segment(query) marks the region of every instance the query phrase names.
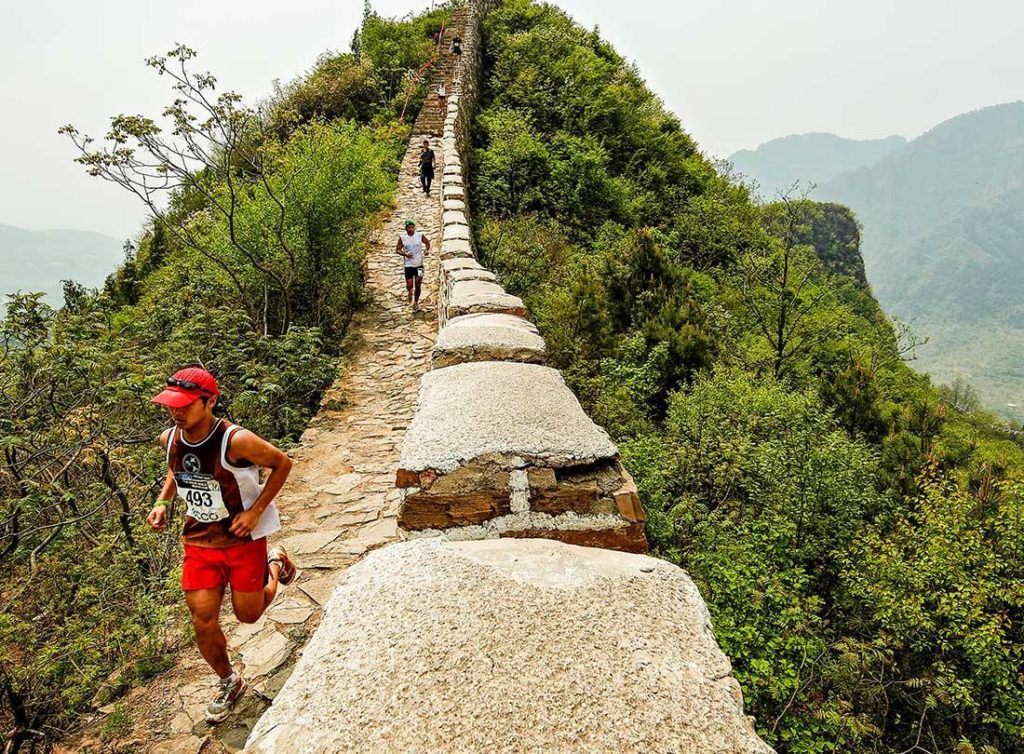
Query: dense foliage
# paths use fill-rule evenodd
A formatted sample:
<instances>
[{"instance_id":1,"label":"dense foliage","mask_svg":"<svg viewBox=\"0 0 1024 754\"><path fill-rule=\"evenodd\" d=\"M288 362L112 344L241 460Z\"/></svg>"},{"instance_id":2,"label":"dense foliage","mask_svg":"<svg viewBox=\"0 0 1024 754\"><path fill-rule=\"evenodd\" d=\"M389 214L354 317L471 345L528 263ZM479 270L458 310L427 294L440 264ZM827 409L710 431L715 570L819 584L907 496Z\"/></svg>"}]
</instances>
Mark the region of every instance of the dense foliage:
<instances>
[{"instance_id":1,"label":"dense foliage","mask_svg":"<svg viewBox=\"0 0 1024 754\"><path fill-rule=\"evenodd\" d=\"M176 538L152 534L143 523L162 478L163 455L153 441L167 421L162 411L148 402L170 372L186 364L202 364L218 376L228 417L283 445L296 440L335 373L339 341L361 297L363 258L369 232L390 204L409 127L398 120L407 84L432 53L431 35L447 11L443 9L399 23L368 15L352 55L327 56L307 75L280 91L265 108L248 108L233 94L216 92L213 78L191 71L194 52L181 46L149 64L171 81L177 99L164 113L175 133L167 136L156 119L119 115L111 121L111 146L99 146L70 127L64 130L81 147L81 161L90 172L134 191L154 216L100 292L65 283L65 306L55 311L36 294L11 295L0 331L0 565L0 724L4 752L44 751L79 712L111 701L133 684L165 668L184 634L178 578L179 547Z\"/></svg>"},{"instance_id":2,"label":"dense foliage","mask_svg":"<svg viewBox=\"0 0 1024 754\"><path fill-rule=\"evenodd\" d=\"M595 32L576 27L559 9L525 0L509 0L486 19L484 97L475 123L472 165L474 215L481 254L510 290L525 298L553 356L596 419L614 433L648 511L648 535L659 554L687 568L707 598L718 640L731 658L761 735L781 752L1014 752L1024 747L1024 636L1019 622L1024 594L1022 449L962 385L939 390L903 362L915 345L905 330L887 321L864 283L856 222L845 208L789 197L763 205L709 163L630 66Z\"/></svg>"}]
</instances>

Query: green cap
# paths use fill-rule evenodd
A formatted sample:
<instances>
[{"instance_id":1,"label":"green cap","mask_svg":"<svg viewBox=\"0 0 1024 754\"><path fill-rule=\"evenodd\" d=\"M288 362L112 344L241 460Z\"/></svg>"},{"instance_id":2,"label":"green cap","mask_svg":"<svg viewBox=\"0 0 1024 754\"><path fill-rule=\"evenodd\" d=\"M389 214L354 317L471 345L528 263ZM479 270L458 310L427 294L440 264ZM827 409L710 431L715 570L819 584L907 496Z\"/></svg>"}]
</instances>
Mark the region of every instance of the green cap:
<instances>
[{"instance_id":1,"label":"green cap","mask_svg":"<svg viewBox=\"0 0 1024 754\"><path fill-rule=\"evenodd\" d=\"M411 219L407 219L405 222L405 227L414 226L415 226L415 222Z\"/></svg>"}]
</instances>

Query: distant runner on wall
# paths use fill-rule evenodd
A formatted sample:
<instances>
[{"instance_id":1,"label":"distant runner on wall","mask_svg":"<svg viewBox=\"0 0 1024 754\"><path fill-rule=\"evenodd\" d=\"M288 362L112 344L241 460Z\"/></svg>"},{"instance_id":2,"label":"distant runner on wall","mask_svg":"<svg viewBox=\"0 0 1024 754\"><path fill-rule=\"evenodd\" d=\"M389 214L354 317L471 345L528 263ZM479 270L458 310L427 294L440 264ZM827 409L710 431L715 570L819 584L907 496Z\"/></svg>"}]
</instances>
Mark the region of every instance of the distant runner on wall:
<instances>
[{"instance_id":1,"label":"distant runner on wall","mask_svg":"<svg viewBox=\"0 0 1024 754\"><path fill-rule=\"evenodd\" d=\"M425 194L429 195L432 181L434 176L436 155L431 148L429 139L424 139L422 147L419 156L419 167L420 183Z\"/></svg>"},{"instance_id":2,"label":"distant runner on wall","mask_svg":"<svg viewBox=\"0 0 1024 754\"><path fill-rule=\"evenodd\" d=\"M282 546L267 550L267 536L281 529L274 499L290 473L292 462L288 456L263 438L212 413L220 397L217 381L206 369L192 367L180 370L167 379L165 389L151 401L166 407L174 425L159 436L168 468L159 498L146 520L151 528L162 533L168 527L168 509L178 497L184 506L182 587L191 616L199 652L220 678L217 691L205 714L208 723L223 722L248 685L232 665L219 619L225 591L230 584L233 613L243 623L256 623L275 598L279 586L291 583L297 575L296 567ZM259 468L270 469L269 475L261 485Z\"/></svg>"},{"instance_id":3,"label":"distant runner on wall","mask_svg":"<svg viewBox=\"0 0 1024 754\"><path fill-rule=\"evenodd\" d=\"M455 36L452 41L451 48L452 53L456 56L457 60L461 59L462 49L462 41L460 36Z\"/></svg>"},{"instance_id":4,"label":"distant runner on wall","mask_svg":"<svg viewBox=\"0 0 1024 754\"><path fill-rule=\"evenodd\" d=\"M407 302L412 303L412 310L416 312L420 297L422 280L424 272L424 255L430 251L430 241L423 233L416 230L415 222L410 219L405 221L405 232L400 235L396 248L396 252L403 257L407 294Z\"/></svg>"},{"instance_id":5,"label":"distant runner on wall","mask_svg":"<svg viewBox=\"0 0 1024 754\"><path fill-rule=\"evenodd\" d=\"M445 82L441 81L437 89L437 95L440 107L443 113L446 111L446 105L447 91Z\"/></svg>"}]
</instances>

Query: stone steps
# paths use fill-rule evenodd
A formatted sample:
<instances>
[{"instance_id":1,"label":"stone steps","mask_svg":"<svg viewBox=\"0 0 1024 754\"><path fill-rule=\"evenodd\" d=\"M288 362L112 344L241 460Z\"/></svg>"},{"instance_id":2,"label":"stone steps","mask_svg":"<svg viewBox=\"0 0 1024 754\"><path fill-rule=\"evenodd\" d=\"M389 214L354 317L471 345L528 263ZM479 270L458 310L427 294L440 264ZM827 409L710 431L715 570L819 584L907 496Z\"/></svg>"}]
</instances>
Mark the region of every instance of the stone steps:
<instances>
[{"instance_id":1,"label":"stone steps","mask_svg":"<svg viewBox=\"0 0 1024 754\"><path fill-rule=\"evenodd\" d=\"M616 445L588 417L557 371L545 366L546 345L528 318L524 301L504 290L496 276L477 262L468 212L465 166L459 151L473 101L473 77L460 77L453 82L445 114L425 104L416 128L442 135L444 158L440 182L443 208L437 285L440 329L431 356L432 371L422 377L415 416L405 436L395 482L404 492L398 520L406 538L442 536L452 539L487 539L503 537L553 538L563 542L645 553L644 516L633 481L620 464ZM469 54L471 42L464 34L464 56ZM437 78L447 75L447 64L437 69Z\"/></svg>"},{"instance_id":2,"label":"stone steps","mask_svg":"<svg viewBox=\"0 0 1024 754\"><path fill-rule=\"evenodd\" d=\"M428 82L427 95L416 121L415 128L416 133L437 136L442 133L447 111L436 94L439 83L444 81L449 96L454 92L460 65L451 51L451 42L457 34L463 39L464 57L466 53L466 30L468 18L468 10L464 7L454 10L440 43L440 51L437 61L430 71Z\"/></svg>"}]
</instances>

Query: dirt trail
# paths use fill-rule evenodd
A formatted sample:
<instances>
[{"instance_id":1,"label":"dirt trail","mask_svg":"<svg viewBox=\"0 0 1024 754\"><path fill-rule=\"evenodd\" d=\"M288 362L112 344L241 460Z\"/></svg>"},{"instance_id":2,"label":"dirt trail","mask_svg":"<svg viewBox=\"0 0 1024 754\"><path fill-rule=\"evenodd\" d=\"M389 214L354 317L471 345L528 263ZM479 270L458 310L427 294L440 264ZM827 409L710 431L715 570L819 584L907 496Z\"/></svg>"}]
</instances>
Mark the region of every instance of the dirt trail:
<instances>
[{"instance_id":1,"label":"dirt trail","mask_svg":"<svg viewBox=\"0 0 1024 754\"><path fill-rule=\"evenodd\" d=\"M394 477L404 432L414 412L419 379L428 366L436 330L436 281L441 224L440 183L436 182L428 198L419 187L417 154L423 135L413 135L400 172L395 212L377 232L368 256L365 292L369 300L352 321L343 344L340 373L302 437L290 479L278 501L284 528L270 540L287 546L303 572L297 582L281 589L274 604L256 625L240 625L227 609L222 617L234 660L252 686L230 720L213 729L202 721L217 681L194 647L186 647L175 666L144 687L132 691L119 704L130 730L106 730L116 734L108 744L99 743L104 718L93 721L77 739L67 742L59 751L138 751L189 754L239 750L253 724L282 685L318 622L321 609L343 571L371 550L396 539L399 496ZM393 249L406 218L412 218L435 246L427 257L421 311L414 315L407 304L401 259ZM439 141L432 139L439 174L444 158Z\"/></svg>"}]
</instances>

